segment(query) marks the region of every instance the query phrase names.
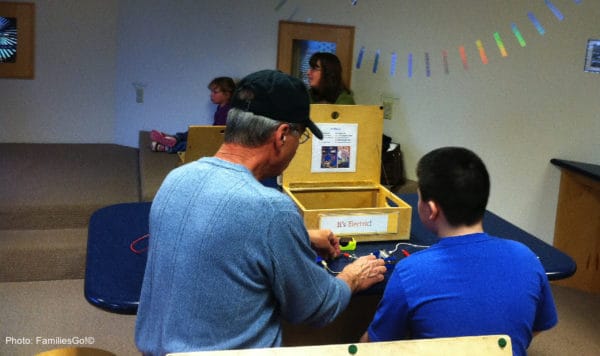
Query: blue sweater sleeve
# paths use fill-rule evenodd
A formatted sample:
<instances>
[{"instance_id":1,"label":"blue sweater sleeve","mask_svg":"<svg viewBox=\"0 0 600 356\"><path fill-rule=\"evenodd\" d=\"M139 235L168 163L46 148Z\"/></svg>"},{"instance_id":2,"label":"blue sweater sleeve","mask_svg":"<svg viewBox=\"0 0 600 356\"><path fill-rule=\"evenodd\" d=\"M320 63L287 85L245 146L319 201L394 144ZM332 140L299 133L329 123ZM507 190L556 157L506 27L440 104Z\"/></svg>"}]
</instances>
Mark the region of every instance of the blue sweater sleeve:
<instances>
[{"instance_id":1,"label":"blue sweater sleeve","mask_svg":"<svg viewBox=\"0 0 600 356\"><path fill-rule=\"evenodd\" d=\"M321 326L331 322L347 307L351 297L351 291L345 282L331 275L315 262L316 255L310 246L310 242L303 223L298 214L287 214L285 221L289 219L289 223L281 224L282 220L271 222L270 231L272 232L269 247L273 265L273 291L280 306L282 317L292 323L304 323Z\"/></svg>"}]
</instances>

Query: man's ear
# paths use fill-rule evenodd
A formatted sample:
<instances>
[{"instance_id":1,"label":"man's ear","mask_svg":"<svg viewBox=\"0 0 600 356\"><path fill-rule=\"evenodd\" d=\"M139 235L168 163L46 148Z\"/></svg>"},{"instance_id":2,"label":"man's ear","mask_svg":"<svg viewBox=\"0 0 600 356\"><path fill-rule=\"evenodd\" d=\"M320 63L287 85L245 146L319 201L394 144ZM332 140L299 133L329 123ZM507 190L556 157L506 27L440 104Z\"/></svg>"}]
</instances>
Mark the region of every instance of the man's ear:
<instances>
[{"instance_id":1,"label":"man's ear","mask_svg":"<svg viewBox=\"0 0 600 356\"><path fill-rule=\"evenodd\" d=\"M276 130L273 136L274 138L274 143L277 148L279 148L285 144L286 136L288 134L289 130L289 125L287 124L281 124Z\"/></svg>"}]
</instances>

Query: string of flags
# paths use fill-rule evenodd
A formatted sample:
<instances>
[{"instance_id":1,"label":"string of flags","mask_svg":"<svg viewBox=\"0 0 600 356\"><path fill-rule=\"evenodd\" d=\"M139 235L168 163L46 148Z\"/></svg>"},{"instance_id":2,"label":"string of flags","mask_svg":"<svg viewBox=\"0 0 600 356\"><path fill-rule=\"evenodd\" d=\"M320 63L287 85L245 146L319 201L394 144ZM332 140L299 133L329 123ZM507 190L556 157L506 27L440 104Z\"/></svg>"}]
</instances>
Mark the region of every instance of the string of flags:
<instances>
[{"instance_id":1,"label":"string of flags","mask_svg":"<svg viewBox=\"0 0 600 356\"><path fill-rule=\"evenodd\" d=\"M500 32L494 32L493 37L501 57L508 57L508 52ZM482 64L489 64L488 56L482 40L477 38L475 44L480 60ZM533 12L528 12L527 16L530 22L542 37L545 33L545 29ZM512 34L521 47L526 47L526 42L516 23L511 23L510 26ZM564 21L564 16L560 9L553 4L551 0L544 0L545 4L548 8L559 21ZM415 75L414 70L414 65L415 55L410 52L407 55L407 77L411 78ZM397 72L398 53L393 51L390 55L390 66L389 75L393 77ZM464 45L458 46L458 51L464 71L468 70L469 66L466 50ZM428 52L424 52L425 76L430 78L432 73L431 69L432 55ZM361 69L367 50L366 46L361 46L357 56L355 65L356 69ZM445 48L441 53L444 74L450 74L448 63L449 52ZM372 72L377 73L379 66L381 54L381 49L374 50L374 58ZM572 0L576 5L582 4L582 0ZM352 1L352 6L356 5L356 1Z\"/></svg>"},{"instance_id":2,"label":"string of flags","mask_svg":"<svg viewBox=\"0 0 600 356\"><path fill-rule=\"evenodd\" d=\"M501 57L508 57L508 52L500 32L494 32L493 37ZM482 64L489 64L489 59L483 41L477 38L475 45ZM527 12L527 18L541 36L545 34L546 30L533 12ZM521 47L526 47L526 42L516 23L511 23L510 26L512 34ZM553 4L552 0L543 0L546 6L559 21L564 21L564 16L558 7ZM410 52L407 55L407 64L406 73L408 78L412 78L415 74L414 69L414 65L415 55ZM466 50L464 45L459 45L458 52L464 71L469 70L469 64ZM393 51L390 55L390 64L389 75L393 77L397 74L398 53ZM443 71L447 76L450 72L449 65L449 51L445 49L441 52ZM378 72L382 54L379 48L374 51L372 71L374 74ZM431 69L432 57L429 52L424 52L425 73L426 77L431 77L432 71ZM367 50L365 46L361 46L357 56L355 65L356 69L361 69ZM287 2L287 0L279 0L275 7L275 11L279 11ZM297 6L289 17L289 21L295 16L299 9ZM351 7L358 5L358 0L350 0ZM572 0L575 4L580 5L583 0ZM311 18L306 22L312 22Z\"/></svg>"}]
</instances>

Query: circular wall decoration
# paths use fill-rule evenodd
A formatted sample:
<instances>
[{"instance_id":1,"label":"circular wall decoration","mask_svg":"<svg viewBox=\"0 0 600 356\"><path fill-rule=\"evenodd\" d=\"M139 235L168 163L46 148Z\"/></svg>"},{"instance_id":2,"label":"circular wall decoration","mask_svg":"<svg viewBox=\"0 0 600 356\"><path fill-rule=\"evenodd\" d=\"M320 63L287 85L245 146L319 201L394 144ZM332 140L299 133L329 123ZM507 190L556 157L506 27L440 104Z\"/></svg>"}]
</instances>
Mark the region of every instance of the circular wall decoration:
<instances>
[{"instance_id":1,"label":"circular wall decoration","mask_svg":"<svg viewBox=\"0 0 600 356\"><path fill-rule=\"evenodd\" d=\"M0 17L0 63L12 63L16 62L17 40L17 35L16 18Z\"/></svg>"}]
</instances>

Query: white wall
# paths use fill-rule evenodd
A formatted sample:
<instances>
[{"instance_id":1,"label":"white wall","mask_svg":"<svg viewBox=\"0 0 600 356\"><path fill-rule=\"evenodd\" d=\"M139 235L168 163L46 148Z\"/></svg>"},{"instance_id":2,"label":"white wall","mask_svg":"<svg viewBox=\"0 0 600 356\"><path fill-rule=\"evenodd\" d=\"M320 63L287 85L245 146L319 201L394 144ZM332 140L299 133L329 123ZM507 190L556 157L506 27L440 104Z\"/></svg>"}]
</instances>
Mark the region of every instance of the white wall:
<instances>
[{"instance_id":1,"label":"white wall","mask_svg":"<svg viewBox=\"0 0 600 356\"><path fill-rule=\"evenodd\" d=\"M600 2L585 1L578 5L571 0L551 1L564 15L564 21L558 21L543 1L428 1L429 6L417 1L403 2L394 13L388 12L389 19L397 16L393 26L370 26L390 3L383 1L380 10L371 5L357 30L357 48L365 42L372 51L379 47L384 52L398 51L399 74L391 79L386 63L376 75L371 72L372 61L354 72L353 85L361 102L375 102L383 92L398 98L393 120L385 124L385 131L402 144L409 172L414 178L414 168L419 157L433 148L450 144L470 147L482 156L492 176L492 192L489 208L510 221L550 243L552 242L560 171L548 162L553 157L600 164L600 75L582 71L588 38L600 38L597 19L600 14ZM502 58L493 38L495 31L500 32L509 56ZM547 32L542 37L526 16L529 10L534 13ZM406 75L407 52L414 52L415 74L411 80ZM525 47L520 47L510 28L512 22L517 24L527 43ZM477 39L482 40L490 62L482 65L475 43ZM459 45L464 45L467 50L469 69L464 71L458 52ZM424 52L429 52L431 57L431 77L425 77ZM448 50L449 74L444 74L441 56L441 50Z\"/></svg>"},{"instance_id":2,"label":"white wall","mask_svg":"<svg viewBox=\"0 0 600 356\"><path fill-rule=\"evenodd\" d=\"M186 131L189 124L212 124L215 107L209 100L208 83L216 76L230 76L237 80L257 69L274 68L276 61L276 48L278 19L273 10L273 4L269 1L146 1L139 0L120 2L118 67L116 84L117 108L115 139L119 143L137 146L138 138L137 134L140 129L159 129L167 132ZM144 103L136 103L133 82L146 83Z\"/></svg>"},{"instance_id":3,"label":"white wall","mask_svg":"<svg viewBox=\"0 0 600 356\"><path fill-rule=\"evenodd\" d=\"M114 142L115 113L114 113L117 24L117 0L100 1L94 0L35 0L35 76L34 80L12 79L0 79L0 142Z\"/></svg>"},{"instance_id":4,"label":"white wall","mask_svg":"<svg viewBox=\"0 0 600 356\"><path fill-rule=\"evenodd\" d=\"M566 18L559 22L542 0L448 1L359 0L354 7L350 1L288 0L277 10L278 1L199 1L133 0L111 1L37 0L36 78L32 81L0 79L1 128L0 142L111 142L137 147L139 130L155 128L170 132L184 130L189 123L210 124L214 108L209 102L206 84L215 76L228 75L237 79L254 70L276 66L277 22L284 19L356 26L355 59L361 46L367 49L360 69L353 68L352 86L359 104L380 104L382 95L396 97L392 120L385 122L385 132L402 145L409 176L413 178L416 162L427 150L444 145L462 145L476 150L486 162L494 180L489 209L548 242L552 242L560 170L548 163L554 157L600 164L600 99L600 75L582 72L587 39L599 37L600 1L552 0ZM492 36L497 30L501 35L509 56L502 59ZM146 83L144 103L136 103L133 82ZM528 45L520 48L509 26L516 22ZM526 16L531 10L547 30L542 37ZM482 65L474 41L481 39L490 62ZM463 44L468 54L469 70L463 70L457 50ZM392 78L389 73L391 52L398 53L397 72ZM406 71L408 53L414 53L414 75L408 79ZM448 50L449 74L443 73L441 50ZM372 73L374 50L381 49L378 73ZM425 77L424 53L429 52L431 76Z\"/></svg>"}]
</instances>

